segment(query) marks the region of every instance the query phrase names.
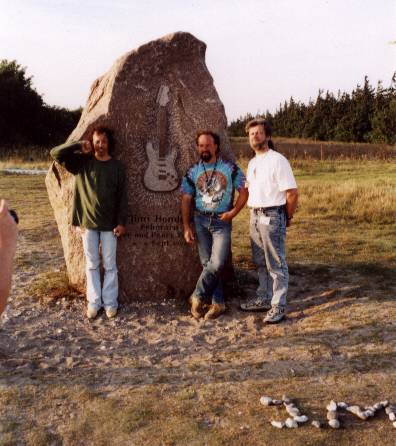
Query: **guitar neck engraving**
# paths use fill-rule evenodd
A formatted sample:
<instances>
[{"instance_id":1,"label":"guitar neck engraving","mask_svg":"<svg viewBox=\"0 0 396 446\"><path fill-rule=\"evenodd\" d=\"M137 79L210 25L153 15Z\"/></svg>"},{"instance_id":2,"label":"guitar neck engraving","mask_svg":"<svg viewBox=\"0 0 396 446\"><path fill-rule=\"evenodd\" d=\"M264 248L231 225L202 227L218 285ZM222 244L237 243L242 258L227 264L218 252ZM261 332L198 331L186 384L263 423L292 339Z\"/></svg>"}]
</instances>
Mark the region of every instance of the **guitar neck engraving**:
<instances>
[{"instance_id":1,"label":"guitar neck engraving","mask_svg":"<svg viewBox=\"0 0 396 446\"><path fill-rule=\"evenodd\" d=\"M176 189L179 184L179 179L174 165L177 155L177 151L173 148L167 154L168 132L167 105L169 101L169 87L166 85L161 85L157 97L157 115L158 149L154 149L152 141L148 141L146 145L146 153L148 158L149 164L144 176L144 185L148 190L156 192L168 192Z\"/></svg>"}]
</instances>

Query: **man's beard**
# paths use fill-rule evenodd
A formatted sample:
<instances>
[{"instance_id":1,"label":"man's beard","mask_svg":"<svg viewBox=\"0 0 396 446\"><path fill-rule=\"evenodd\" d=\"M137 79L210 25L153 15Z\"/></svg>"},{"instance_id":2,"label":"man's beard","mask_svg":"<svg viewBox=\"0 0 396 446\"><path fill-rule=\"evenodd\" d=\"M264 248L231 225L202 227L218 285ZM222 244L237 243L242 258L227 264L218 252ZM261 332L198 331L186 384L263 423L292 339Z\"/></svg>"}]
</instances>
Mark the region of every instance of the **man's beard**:
<instances>
[{"instance_id":1,"label":"man's beard","mask_svg":"<svg viewBox=\"0 0 396 446\"><path fill-rule=\"evenodd\" d=\"M212 157L211 153L207 151L206 151L202 153L201 153L200 157L202 161L206 162L210 161L210 160Z\"/></svg>"},{"instance_id":2,"label":"man's beard","mask_svg":"<svg viewBox=\"0 0 396 446\"><path fill-rule=\"evenodd\" d=\"M253 148L254 150L258 150L258 151L266 149L266 141L264 140L265 141L255 143L253 144Z\"/></svg>"}]
</instances>

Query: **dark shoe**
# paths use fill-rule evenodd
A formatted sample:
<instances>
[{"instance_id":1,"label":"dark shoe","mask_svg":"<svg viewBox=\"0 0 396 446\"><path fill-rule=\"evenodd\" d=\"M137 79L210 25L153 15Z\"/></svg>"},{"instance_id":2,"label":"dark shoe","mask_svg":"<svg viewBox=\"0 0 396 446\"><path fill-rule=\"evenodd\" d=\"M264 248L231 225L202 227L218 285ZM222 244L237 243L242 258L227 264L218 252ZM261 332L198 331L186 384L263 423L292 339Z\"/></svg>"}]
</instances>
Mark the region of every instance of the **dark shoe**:
<instances>
[{"instance_id":1,"label":"dark shoe","mask_svg":"<svg viewBox=\"0 0 396 446\"><path fill-rule=\"evenodd\" d=\"M203 316L202 313L202 303L200 299L197 296L193 295L192 294L189 300L191 305L191 313L194 318L197 319L201 318Z\"/></svg>"},{"instance_id":2,"label":"dark shoe","mask_svg":"<svg viewBox=\"0 0 396 446\"><path fill-rule=\"evenodd\" d=\"M205 314L204 319L205 320L214 319L221 315L221 314L225 312L226 308L225 304L216 304L216 303L211 305L209 311Z\"/></svg>"},{"instance_id":3,"label":"dark shoe","mask_svg":"<svg viewBox=\"0 0 396 446\"><path fill-rule=\"evenodd\" d=\"M285 315L285 308L284 306L276 305L272 305L271 309L269 310L264 319L265 324L266 323L275 323L279 322L284 319Z\"/></svg>"},{"instance_id":4,"label":"dark shoe","mask_svg":"<svg viewBox=\"0 0 396 446\"><path fill-rule=\"evenodd\" d=\"M267 311L271 309L271 305L269 302L263 301L256 297L251 299L244 303L240 303L240 309L243 311L257 311L255 312L263 311Z\"/></svg>"}]
</instances>

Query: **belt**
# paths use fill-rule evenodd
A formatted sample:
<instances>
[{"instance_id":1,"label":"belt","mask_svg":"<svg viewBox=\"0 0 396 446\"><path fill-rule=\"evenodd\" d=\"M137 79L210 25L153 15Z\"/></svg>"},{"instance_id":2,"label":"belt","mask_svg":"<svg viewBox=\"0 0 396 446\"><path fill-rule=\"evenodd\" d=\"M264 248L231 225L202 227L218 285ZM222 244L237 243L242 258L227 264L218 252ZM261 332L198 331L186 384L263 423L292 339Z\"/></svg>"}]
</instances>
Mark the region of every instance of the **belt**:
<instances>
[{"instance_id":1,"label":"belt","mask_svg":"<svg viewBox=\"0 0 396 446\"><path fill-rule=\"evenodd\" d=\"M282 211L280 210L285 210L286 206L285 205L281 205L279 206L263 207L255 208L251 208L252 210L255 214L267 211L275 210Z\"/></svg>"},{"instance_id":2,"label":"belt","mask_svg":"<svg viewBox=\"0 0 396 446\"><path fill-rule=\"evenodd\" d=\"M220 218L221 213L212 212L208 212L195 210L195 213L206 216L214 218Z\"/></svg>"}]
</instances>

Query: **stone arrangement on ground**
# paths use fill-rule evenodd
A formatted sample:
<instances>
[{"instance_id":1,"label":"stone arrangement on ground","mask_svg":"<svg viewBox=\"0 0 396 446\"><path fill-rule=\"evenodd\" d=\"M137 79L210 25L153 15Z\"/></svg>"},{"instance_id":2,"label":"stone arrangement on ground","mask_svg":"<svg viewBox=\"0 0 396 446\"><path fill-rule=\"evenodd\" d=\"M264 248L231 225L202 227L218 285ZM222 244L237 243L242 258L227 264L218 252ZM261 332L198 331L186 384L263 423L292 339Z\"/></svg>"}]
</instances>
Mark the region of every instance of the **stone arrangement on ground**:
<instances>
[{"instance_id":1,"label":"stone arrangement on ground","mask_svg":"<svg viewBox=\"0 0 396 446\"><path fill-rule=\"evenodd\" d=\"M328 424L331 428L337 429L341 427L339 419L339 411L344 410L353 414L362 420L367 420L375 416L377 412L384 410L392 424L396 429L396 405L392 405L388 400L378 402L371 406L366 406L363 408L358 405L349 405L345 402L337 402L332 399L326 407L327 413L326 417ZM297 428L301 424L305 423L309 420L307 415L301 414L300 410L290 397L284 395L281 400L273 399L269 396L261 396L260 403L265 406L284 406L289 416L285 421L275 420L271 420L270 423L273 427L280 429L285 427L290 428ZM318 420L312 420L311 425L317 428L321 428L325 425Z\"/></svg>"},{"instance_id":2,"label":"stone arrangement on ground","mask_svg":"<svg viewBox=\"0 0 396 446\"><path fill-rule=\"evenodd\" d=\"M104 124L114 131L115 145L114 156L124 163L127 173L129 218L126 235L119 240L117 255L120 284L120 300L125 301L186 297L193 289L201 269L196 248L186 244L183 238L180 213L179 188L180 180L187 170L197 159L195 144L195 135L198 130L211 129L220 135L222 156L227 159L234 159L226 131L227 123L224 109L205 63L206 45L188 33L178 32L148 43L120 57L108 72L94 82L80 120L67 141L76 141L86 139L93 127ZM69 280L74 287L83 292L85 287L84 261L80 234L71 224L73 176L54 162L45 178L50 200L61 236Z\"/></svg>"}]
</instances>

